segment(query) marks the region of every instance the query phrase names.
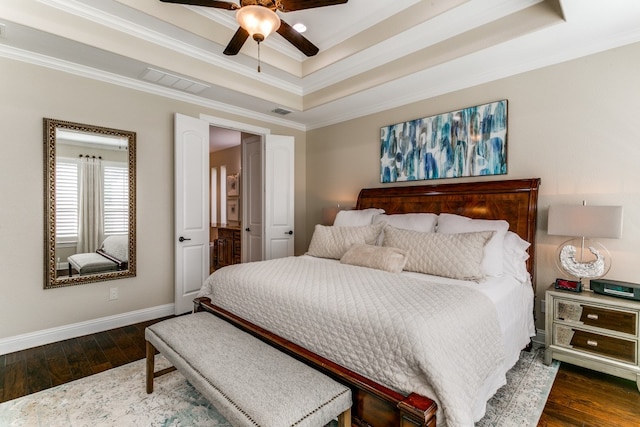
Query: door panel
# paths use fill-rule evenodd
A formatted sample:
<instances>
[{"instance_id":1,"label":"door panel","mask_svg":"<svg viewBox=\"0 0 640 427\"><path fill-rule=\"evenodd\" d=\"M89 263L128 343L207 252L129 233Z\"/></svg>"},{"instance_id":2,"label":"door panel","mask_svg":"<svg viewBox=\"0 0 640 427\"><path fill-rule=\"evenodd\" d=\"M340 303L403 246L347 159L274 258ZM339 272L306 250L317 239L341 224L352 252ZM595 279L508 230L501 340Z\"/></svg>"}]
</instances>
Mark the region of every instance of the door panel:
<instances>
[{"instance_id":1,"label":"door panel","mask_svg":"<svg viewBox=\"0 0 640 427\"><path fill-rule=\"evenodd\" d=\"M176 113L174 138L175 154L175 308L176 315L191 311L193 307L192 301L209 273L209 193L208 189L209 175L209 127L207 122Z\"/></svg>"},{"instance_id":2,"label":"door panel","mask_svg":"<svg viewBox=\"0 0 640 427\"><path fill-rule=\"evenodd\" d=\"M272 259L294 255L294 138L290 136L272 135L267 135L265 143L265 232L265 259Z\"/></svg>"},{"instance_id":3,"label":"door panel","mask_svg":"<svg viewBox=\"0 0 640 427\"><path fill-rule=\"evenodd\" d=\"M263 160L262 151L262 139L260 136L243 134L243 175L245 179L243 181L243 198L246 207L243 211L243 262L259 261L263 259L262 241L263 229L263 193L262 164Z\"/></svg>"}]
</instances>

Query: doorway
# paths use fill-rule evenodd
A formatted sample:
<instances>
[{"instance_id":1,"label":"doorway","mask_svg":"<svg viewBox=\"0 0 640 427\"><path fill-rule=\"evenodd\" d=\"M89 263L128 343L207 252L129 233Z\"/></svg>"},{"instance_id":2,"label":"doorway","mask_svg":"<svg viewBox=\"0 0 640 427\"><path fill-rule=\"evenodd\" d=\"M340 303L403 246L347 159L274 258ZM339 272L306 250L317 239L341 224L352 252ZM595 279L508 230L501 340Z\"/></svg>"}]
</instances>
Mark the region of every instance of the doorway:
<instances>
[{"instance_id":1,"label":"doorway","mask_svg":"<svg viewBox=\"0 0 640 427\"><path fill-rule=\"evenodd\" d=\"M261 136L232 129L211 125L209 134L210 196L211 203L210 212L211 223L210 236L210 273L225 266L242 262L262 261L262 171Z\"/></svg>"}]
</instances>

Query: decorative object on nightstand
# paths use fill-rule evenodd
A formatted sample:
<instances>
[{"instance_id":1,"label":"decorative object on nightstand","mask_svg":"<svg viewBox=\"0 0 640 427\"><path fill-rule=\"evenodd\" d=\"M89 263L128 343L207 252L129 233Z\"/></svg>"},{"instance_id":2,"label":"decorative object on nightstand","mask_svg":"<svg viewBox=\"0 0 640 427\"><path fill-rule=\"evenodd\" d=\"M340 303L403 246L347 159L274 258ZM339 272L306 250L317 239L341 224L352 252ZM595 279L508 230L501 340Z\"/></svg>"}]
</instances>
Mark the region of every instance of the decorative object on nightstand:
<instances>
[{"instance_id":1,"label":"decorative object on nightstand","mask_svg":"<svg viewBox=\"0 0 640 427\"><path fill-rule=\"evenodd\" d=\"M580 280L584 278L593 279L603 277L609 271L611 264L611 258L607 249L597 241L590 240L586 238L620 238L622 230L622 206L587 206L584 201L582 205L558 205L549 207L548 220L548 235L560 235L574 237L559 246L555 256L556 264L561 271Z\"/></svg>"},{"instance_id":2,"label":"decorative object on nightstand","mask_svg":"<svg viewBox=\"0 0 640 427\"><path fill-rule=\"evenodd\" d=\"M546 342L545 363L550 364L553 359L573 364L634 381L640 391L640 364L639 360L640 344L639 324L640 314L640 302L629 299L617 298L592 292L577 293L558 290L552 284L546 292ZM631 287L640 285L627 283Z\"/></svg>"}]
</instances>

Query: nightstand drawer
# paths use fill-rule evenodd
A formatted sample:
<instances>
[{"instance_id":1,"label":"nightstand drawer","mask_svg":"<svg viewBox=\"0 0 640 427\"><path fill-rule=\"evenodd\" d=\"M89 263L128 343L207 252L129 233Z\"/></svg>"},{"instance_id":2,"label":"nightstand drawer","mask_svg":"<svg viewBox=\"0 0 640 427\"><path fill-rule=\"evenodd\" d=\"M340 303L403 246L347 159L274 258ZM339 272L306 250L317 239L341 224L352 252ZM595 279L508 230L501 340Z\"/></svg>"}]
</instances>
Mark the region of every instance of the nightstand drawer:
<instances>
[{"instance_id":1,"label":"nightstand drawer","mask_svg":"<svg viewBox=\"0 0 640 427\"><path fill-rule=\"evenodd\" d=\"M569 327L564 325L554 325L554 331L553 338L554 344L571 348L607 357L629 363L636 364L637 358L637 342L633 341L599 334Z\"/></svg>"},{"instance_id":2,"label":"nightstand drawer","mask_svg":"<svg viewBox=\"0 0 640 427\"><path fill-rule=\"evenodd\" d=\"M633 335L637 335L637 313L610 309L577 302L559 299L556 300L555 315L555 320L587 325Z\"/></svg>"}]
</instances>

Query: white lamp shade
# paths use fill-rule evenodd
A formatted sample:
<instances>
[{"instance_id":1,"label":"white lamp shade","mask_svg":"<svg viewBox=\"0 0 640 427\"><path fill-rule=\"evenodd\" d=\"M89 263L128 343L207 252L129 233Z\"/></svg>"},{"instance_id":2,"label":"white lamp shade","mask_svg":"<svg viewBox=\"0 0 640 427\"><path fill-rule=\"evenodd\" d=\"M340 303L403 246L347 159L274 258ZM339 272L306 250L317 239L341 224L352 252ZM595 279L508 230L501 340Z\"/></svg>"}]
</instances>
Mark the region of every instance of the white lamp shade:
<instances>
[{"instance_id":1,"label":"white lamp shade","mask_svg":"<svg viewBox=\"0 0 640 427\"><path fill-rule=\"evenodd\" d=\"M622 221L623 213L622 206L595 206L573 205L558 205L549 207L548 220L548 234L579 237L604 238L620 238L622 233Z\"/></svg>"},{"instance_id":2,"label":"white lamp shade","mask_svg":"<svg viewBox=\"0 0 640 427\"><path fill-rule=\"evenodd\" d=\"M236 13L236 18L241 27L245 29L253 39L255 34L261 35L266 39L269 35L280 27L281 20L276 13L266 7L257 5L242 6Z\"/></svg>"}]
</instances>

